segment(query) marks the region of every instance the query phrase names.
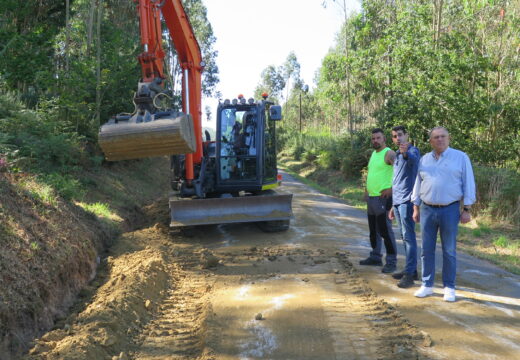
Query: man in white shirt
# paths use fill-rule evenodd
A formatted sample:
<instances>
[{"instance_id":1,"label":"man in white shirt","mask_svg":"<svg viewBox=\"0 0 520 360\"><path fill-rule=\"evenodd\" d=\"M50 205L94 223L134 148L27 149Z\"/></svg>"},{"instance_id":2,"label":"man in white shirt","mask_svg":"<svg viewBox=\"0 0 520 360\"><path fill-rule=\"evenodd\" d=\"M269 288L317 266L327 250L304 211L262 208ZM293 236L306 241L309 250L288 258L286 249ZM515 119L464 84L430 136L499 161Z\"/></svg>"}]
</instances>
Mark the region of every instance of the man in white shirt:
<instances>
[{"instance_id":1,"label":"man in white shirt","mask_svg":"<svg viewBox=\"0 0 520 360\"><path fill-rule=\"evenodd\" d=\"M468 156L463 152L449 147L450 138L447 129L443 127L436 127L430 131L430 141L433 151L424 155L420 160L418 172L412 195L412 202L414 206L413 219L416 223L420 221L422 234L422 286L414 295L418 297L423 297L433 294L433 288L435 273L435 250L437 233L440 232L443 254L443 269L442 273L445 301L455 301L456 255L456 240L458 229L458 223L466 223L471 220L470 207L476 200L475 183L471 163ZM460 204L462 200L464 209L460 212Z\"/></svg>"}]
</instances>

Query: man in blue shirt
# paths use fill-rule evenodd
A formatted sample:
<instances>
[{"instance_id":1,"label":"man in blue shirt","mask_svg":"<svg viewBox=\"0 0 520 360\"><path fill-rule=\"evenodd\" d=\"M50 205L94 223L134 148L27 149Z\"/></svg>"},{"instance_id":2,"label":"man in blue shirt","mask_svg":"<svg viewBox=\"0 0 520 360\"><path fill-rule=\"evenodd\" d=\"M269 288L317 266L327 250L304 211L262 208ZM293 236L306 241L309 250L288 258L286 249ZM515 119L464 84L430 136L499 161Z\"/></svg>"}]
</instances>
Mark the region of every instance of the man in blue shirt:
<instances>
[{"instance_id":1,"label":"man in blue shirt","mask_svg":"<svg viewBox=\"0 0 520 360\"><path fill-rule=\"evenodd\" d=\"M412 218L413 212L413 205L411 202L411 196L417 173L420 156L419 150L414 146L408 142L408 135L404 126L397 126L392 129L392 139L394 143L398 148L393 166L393 180L392 184L393 202L393 206L389 213L390 220L396 219L404 246L406 258L406 263L403 271L392 275L395 279L399 279L397 286L401 288L408 288L414 285L414 279L418 280L417 269L417 247L415 229L415 224Z\"/></svg>"},{"instance_id":2,"label":"man in blue shirt","mask_svg":"<svg viewBox=\"0 0 520 360\"><path fill-rule=\"evenodd\" d=\"M470 207L476 200L475 184L472 167L469 157L463 152L449 147L450 138L447 129L443 127L436 127L430 131L430 141L433 151L423 156L419 163L418 173L412 195L412 201L414 205L413 220L421 223L422 239L422 287L414 293L416 297L424 297L433 294L433 288L435 273L435 251L437 232L440 232L443 256L443 264L442 275L444 290L444 301L455 302L456 254L456 239L459 221L464 224L471 220ZM463 208L460 212L460 201L463 201Z\"/></svg>"}]
</instances>

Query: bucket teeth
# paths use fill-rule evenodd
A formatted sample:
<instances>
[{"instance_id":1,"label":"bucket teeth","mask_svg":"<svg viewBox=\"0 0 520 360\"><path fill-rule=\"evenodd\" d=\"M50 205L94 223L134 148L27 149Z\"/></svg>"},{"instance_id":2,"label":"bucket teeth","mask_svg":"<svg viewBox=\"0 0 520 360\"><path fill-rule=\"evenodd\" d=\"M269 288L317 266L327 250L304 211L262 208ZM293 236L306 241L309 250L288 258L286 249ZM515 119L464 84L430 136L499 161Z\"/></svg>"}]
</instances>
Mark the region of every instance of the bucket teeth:
<instances>
[{"instance_id":1,"label":"bucket teeth","mask_svg":"<svg viewBox=\"0 0 520 360\"><path fill-rule=\"evenodd\" d=\"M99 135L99 144L104 153L107 160L112 161L142 158L167 155L184 154L191 153L196 150L196 144L191 116L183 114L184 115L173 117L165 117L148 122L140 123L131 122L107 123L100 128Z\"/></svg>"}]
</instances>

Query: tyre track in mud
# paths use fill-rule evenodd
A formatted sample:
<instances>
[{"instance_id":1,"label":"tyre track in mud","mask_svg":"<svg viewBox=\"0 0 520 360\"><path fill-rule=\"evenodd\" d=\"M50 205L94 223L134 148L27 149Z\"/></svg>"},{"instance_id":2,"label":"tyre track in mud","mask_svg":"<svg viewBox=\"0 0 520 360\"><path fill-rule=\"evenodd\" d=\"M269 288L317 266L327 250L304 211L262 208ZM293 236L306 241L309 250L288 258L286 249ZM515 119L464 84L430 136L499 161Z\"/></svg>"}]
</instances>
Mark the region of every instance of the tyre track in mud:
<instances>
[{"instance_id":1,"label":"tyre track in mud","mask_svg":"<svg viewBox=\"0 0 520 360\"><path fill-rule=\"evenodd\" d=\"M348 253L309 245L296 244L298 246L274 245L252 251L243 247L216 249L214 253L224 260L224 266L217 270L217 290L211 300L217 313L209 322L214 329L230 327L236 330L210 336L208 342L219 359L403 359L426 359L421 350L422 345L429 346L430 338L412 325L394 308L374 293L359 275L348 259ZM251 319L258 310L268 318L262 322L248 320L248 312ZM280 304L279 309L265 308L267 304ZM242 336L235 336L237 329ZM298 331L303 327L307 331ZM247 303L248 296L252 300Z\"/></svg>"},{"instance_id":2,"label":"tyre track in mud","mask_svg":"<svg viewBox=\"0 0 520 360\"><path fill-rule=\"evenodd\" d=\"M150 227L124 234L103 261L107 269L93 283L90 295L50 332L38 339L27 358L32 360L73 359L143 360L148 359L292 359L408 359L421 358L417 345L424 341L424 335L405 321L398 312L377 296L359 276L348 259L348 253L332 247L318 247L306 241L306 235L299 230L267 235L250 223L198 228L190 232L168 232L168 214L162 207L165 202L159 202L145 211ZM225 296L244 289L245 300L248 291L258 293L260 301L245 306L247 313L243 319L238 307L224 310L220 302L229 302ZM263 313L262 320L254 320L257 306ZM312 298L310 303L306 304L306 297Z\"/></svg>"},{"instance_id":3,"label":"tyre track in mud","mask_svg":"<svg viewBox=\"0 0 520 360\"><path fill-rule=\"evenodd\" d=\"M182 270L175 274L177 287L169 291L169 297L163 301L155 318L147 326L138 337L139 349L132 358L138 360L145 360L161 358L180 360L208 358L204 355L205 341L205 321L208 311L208 295L212 287L207 280L207 275L200 270L200 263L195 255L190 257L184 256L179 265Z\"/></svg>"}]
</instances>

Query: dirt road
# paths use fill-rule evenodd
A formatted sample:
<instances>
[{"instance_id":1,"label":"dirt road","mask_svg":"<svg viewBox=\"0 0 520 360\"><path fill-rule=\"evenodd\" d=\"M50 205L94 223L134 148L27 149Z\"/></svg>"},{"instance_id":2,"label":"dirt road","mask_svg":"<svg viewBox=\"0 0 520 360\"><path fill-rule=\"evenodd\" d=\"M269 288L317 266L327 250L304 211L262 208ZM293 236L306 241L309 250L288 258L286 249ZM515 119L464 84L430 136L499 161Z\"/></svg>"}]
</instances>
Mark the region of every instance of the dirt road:
<instances>
[{"instance_id":1,"label":"dirt road","mask_svg":"<svg viewBox=\"0 0 520 360\"><path fill-rule=\"evenodd\" d=\"M149 226L121 237L106 259L101 259L100 273L69 316L58 322L56 329L39 338L27 357L33 359L375 359L452 358L456 359L515 358L520 357L519 334L520 305L518 300L519 278L495 269L462 268L462 298L454 304L445 303L438 296L420 300L413 297L413 289L399 290L391 277L381 274L378 268L361 268L356 264L367 252L367 227L363 212L314 191L286 176L285 189L295 194L294 207L295 217L290 230L284 233L265 234L252 224L241 224L201 227L187 231L168 232L167 199L145 210ZM477 286L491 281L495 287L487 294ZM500 289L497 282L508 282L512 289ZM497 278L486 274L503 274Z\"/></svg>"}]
</instances>

